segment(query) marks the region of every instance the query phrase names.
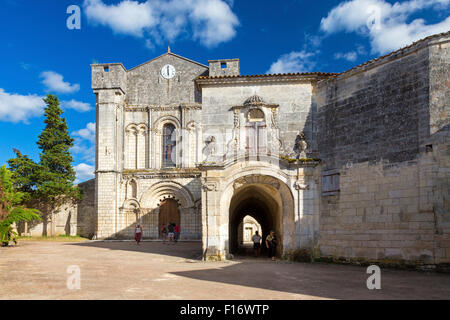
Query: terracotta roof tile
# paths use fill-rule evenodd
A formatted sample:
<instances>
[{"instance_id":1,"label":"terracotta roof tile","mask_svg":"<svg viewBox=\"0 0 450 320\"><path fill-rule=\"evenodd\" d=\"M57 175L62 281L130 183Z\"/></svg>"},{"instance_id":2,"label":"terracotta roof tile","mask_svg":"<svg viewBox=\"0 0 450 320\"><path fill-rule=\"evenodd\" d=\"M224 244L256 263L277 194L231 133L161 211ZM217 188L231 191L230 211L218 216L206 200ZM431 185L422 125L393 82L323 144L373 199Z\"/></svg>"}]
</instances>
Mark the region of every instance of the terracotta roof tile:
<instances>
[{"instance_id":1,"label":"terracotta roof tile","mask_svg":"<svg viewBox=\"0 0 450 320\"><path fill-rule=\"evenodd\" d=\"M196 79L202 80L200 79L220 79L239 78L258 78L263 77L284 76L314 76L312 75L321 76L327 77L332 76L337 74L335 73L311 72L307 72L303 73L286 73L270 74L248 75L244 75L212 76L201 76Z\"/></svg>"}]
</instances>

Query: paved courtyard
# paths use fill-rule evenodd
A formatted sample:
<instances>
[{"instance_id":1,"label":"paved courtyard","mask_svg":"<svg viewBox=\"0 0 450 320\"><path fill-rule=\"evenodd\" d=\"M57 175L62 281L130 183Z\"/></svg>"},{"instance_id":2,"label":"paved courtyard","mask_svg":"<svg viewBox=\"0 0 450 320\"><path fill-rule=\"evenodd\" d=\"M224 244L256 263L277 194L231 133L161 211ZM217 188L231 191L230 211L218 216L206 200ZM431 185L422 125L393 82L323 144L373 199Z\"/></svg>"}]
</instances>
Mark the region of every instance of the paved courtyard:
<instances>
[{"instance_id":1,"label":"paved courtyard","mask_svg":"<svg viewBox=\"0 0 450 320\"><path fill-rule=\"evenodd\" d=\"M381 269L381 290L368 290L366 286L368 275L363 267L338 265L276 262L271 262L264 258L254 259L249 257L226 262L203 262L198 259L201 254L199 242L185 242L174 245L164 245L159 242L145 242L138 246L132 242L72 242L22 241L16 247L0 248L0 299L425 299L450 299L450 275L409 271L387 270ZM66 283L69 276L66 269L73 264L81 269L81 288L77 290L69 290Z\"/></svg>"}]
</instances>

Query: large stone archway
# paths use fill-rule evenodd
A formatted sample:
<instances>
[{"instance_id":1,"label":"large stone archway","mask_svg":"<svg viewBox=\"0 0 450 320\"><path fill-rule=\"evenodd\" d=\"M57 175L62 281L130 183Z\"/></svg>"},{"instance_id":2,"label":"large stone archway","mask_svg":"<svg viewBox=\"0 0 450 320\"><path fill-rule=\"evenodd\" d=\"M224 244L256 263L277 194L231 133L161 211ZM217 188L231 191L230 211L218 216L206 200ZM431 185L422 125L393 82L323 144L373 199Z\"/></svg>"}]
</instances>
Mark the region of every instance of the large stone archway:
<instances>
[{"instance_id":1,"label":"large stone archway","mask_svg":"<svg viewBox=\"0 0 450 320\"><path fill-rule=\"evenodd\" d=\"M295 208L295 203L290 186L290 177L275 168L269 167L264 167L256 167L239 168L223 170L220 174L209 172L207 177L203 176L202 213L202 233L204 259L213 260L226 259L235 249L237 238L237 230L240 220L247 215L254 217L263 227L264 236L272 229L277 232L280 240L278 255L282 255L295 247L295 232L296 224L294 212Z\"/></svg>"},{"instance_id":2,"label":"large stone archway","mask_svg":"<svg viewBox=\"0 0 450 320\"><path fill-rule=\"evenodd\" d=\"M229 221L228 248L228 253L233 253L236 245L236 241L237 229L240 222L247 214L255 218L261 225L263 229L263 240L271 230L275 231L279 239L279 243L277 254L280 255L288 248L294 247L295 231L294 201L289 186L281 180L283 176L278 174L278 177L261 173L247 173L247 174L237 178L224 190L223 205L229 203L228 207Z\"/></svg>"},{"instance_id":3,"label":"large stone archway","mask_svg":"<svg viewBox=\"0 0 450 320\"><path fill-rule=\"evenodd\" d=\"M264 240L271 230L275 232L280 241L280 246L278 246L278 252L282 252L283 245L282 218L282 200L277 189L270 185L258 184L249 184L242 187L235 191L230 203L229 216L229 251L233 254L237 253L239 248L239 225L242 224L244 217L248 215L252 217L261 225L262 231L263 245Z\"/></svg>"}]
</instances>

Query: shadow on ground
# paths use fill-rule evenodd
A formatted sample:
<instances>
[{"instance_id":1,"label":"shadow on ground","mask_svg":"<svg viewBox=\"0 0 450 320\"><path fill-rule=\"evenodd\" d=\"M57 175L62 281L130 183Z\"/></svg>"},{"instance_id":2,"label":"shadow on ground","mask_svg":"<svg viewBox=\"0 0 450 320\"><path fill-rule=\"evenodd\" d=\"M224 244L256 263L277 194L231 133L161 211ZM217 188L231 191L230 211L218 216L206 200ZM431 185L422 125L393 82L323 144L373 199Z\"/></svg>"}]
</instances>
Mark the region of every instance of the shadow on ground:
<instances>
[{"instance_id":1,"label":"shadow on ground","mask_svg":"<svg viewBox=\"0 0 450 320\"><path fill-rule=\"evenodd\" d=\"M75 243L68 244L79 246L95 248L100 248L112 250L130 251L147 253L152 254L156 254L183 258L197 260L201 260L202 257L201 242L179 242L176 244L163 244L162 242L154 241L146 241L142 242L138 245L133 241L110 241L94 241Z\"/></svg>"},{"instance_id":2,"label":"shadow on ground","mask_svg":"<svg viewBox=\"0 0 450 320\"><path fill-rule=\"evenodd\" d=\"M276 299L279 295L276 291L291 294L293 299L298 299L297 294L308 298L353 299L450 299L450 276L441 274L381 269L381 290L368 290L367 285L367 280L370 275L366 273L366 267L317 263L292 263L278 260L274 262L263 256L255 258L250 255L236 256L232 261L213 263L201 263L201 242L181 242L175 245L169 245L158 242L144 242L139 245L130 241L121 242L117 241L91 241L79 243L67 243L68 246L79 246L87 248L97 248L110 250L149 253L149 268L152 262L152 254L170 257L178 257L197 261L202 264L192 269L176 271L167 271L167 273L184 278L179 280L179 285L188 285L192 290L194 283L201 285L196 290L203 288L215 288L219 284L236 286L228 293L234 295L236 299L244 299L246 294L254 294L253 289L260 289L273 290L273 298L268 291L267 299ZM211 291L211 299L222 298L220 289ZM173 267L173 260L169 260L160 263ZM207 281L211 284L191 282L185 280L194 280Z\"/></svg>"},{"instance_id":3,"label":"shadow on ground","mask_svg":"<svg viewBox=\"0 0 450 320\"><path fill-rule=\"evenodd\" d=\"M450 276L446 277L441 274L431 273L421 273L413 271L382 270L382 285L381 290L368 290L367 285L367 279L370 275L366 273L366 267L348 266L319 263L290 263L277 261L273 262L261 258L257 259L246 257L237 263L219 268L176 272L172 272L172 274L193 279L278 291L309 296L313 298L346 299L450 299ZM271 295L266 297L271 300Z\"/></svg>"}]
</instances>

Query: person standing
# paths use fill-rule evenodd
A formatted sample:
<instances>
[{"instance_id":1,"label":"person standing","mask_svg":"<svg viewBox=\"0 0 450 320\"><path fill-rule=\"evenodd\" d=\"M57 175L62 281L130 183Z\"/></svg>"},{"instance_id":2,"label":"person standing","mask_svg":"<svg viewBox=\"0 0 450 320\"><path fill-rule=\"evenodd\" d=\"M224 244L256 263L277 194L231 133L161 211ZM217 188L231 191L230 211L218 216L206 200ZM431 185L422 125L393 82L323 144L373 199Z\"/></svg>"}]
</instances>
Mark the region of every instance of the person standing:
<instances>
[{"instance_id":1,"label":"person standing","mask_svg":"<svg viewBox=\"0 0 450 320\"><path fill-rule=\"evenodd\" d=\"M168 235L169 243L174 241L174 228L173 223L170 223L168 226Z\"/></svg>"},{"instance_id":2,"label":"person standing","mask_svg":"<svg viewBox=\"0 0 450 320\"><path fill-rule=\"evenodd\" d=\"M166 225L164 224L162 224L161 229L161 234L163 242L164 245L167 239L167 235L168 231Z\"/></svg>"},{"instance_id":3,"label":"person standing","mask_svg":"<svg viewBox=\"0 0 450 320\"><path fill-rule=\"evenodd\" d=\"M138 246L142 238L142 228L140 224L138 224L135 229L135 240L137 244Z\"/></svg>"},{"instance_id":4,"label":"person standing","mask_svg":"<svg viewBox=\"0 0 450 320\"><path fill-rule=\"evenodd\" d=\"M180 235L180 228L178 224L177 226L174 222L174 241L176 244L178 240Z\"/></svg>"},{"instance_id":5,"label":"person standing","mask_svg":"<svg viewBox=\"0 0 450 320\"><path fill-rule=\"evenodd\" d=\"M268 257L272 259L272 261L275 261L276 247L278 243L278 241L277 239L274 231L271 231L269 235L266 238L266 246L268 250Z\"/></svg>"},{"instance_id":6,"label":"person standing","mask_svg":"<svg viewBox=\"0 0 450 320\"><path fill-rule=\"evenodd\" d=\"M260 255L261 247L261 236L260 236L258 231L256 231L252 238L253 243L253 247L255 255L255 257L258 257Z\"/></svg>"}]
</instances>

